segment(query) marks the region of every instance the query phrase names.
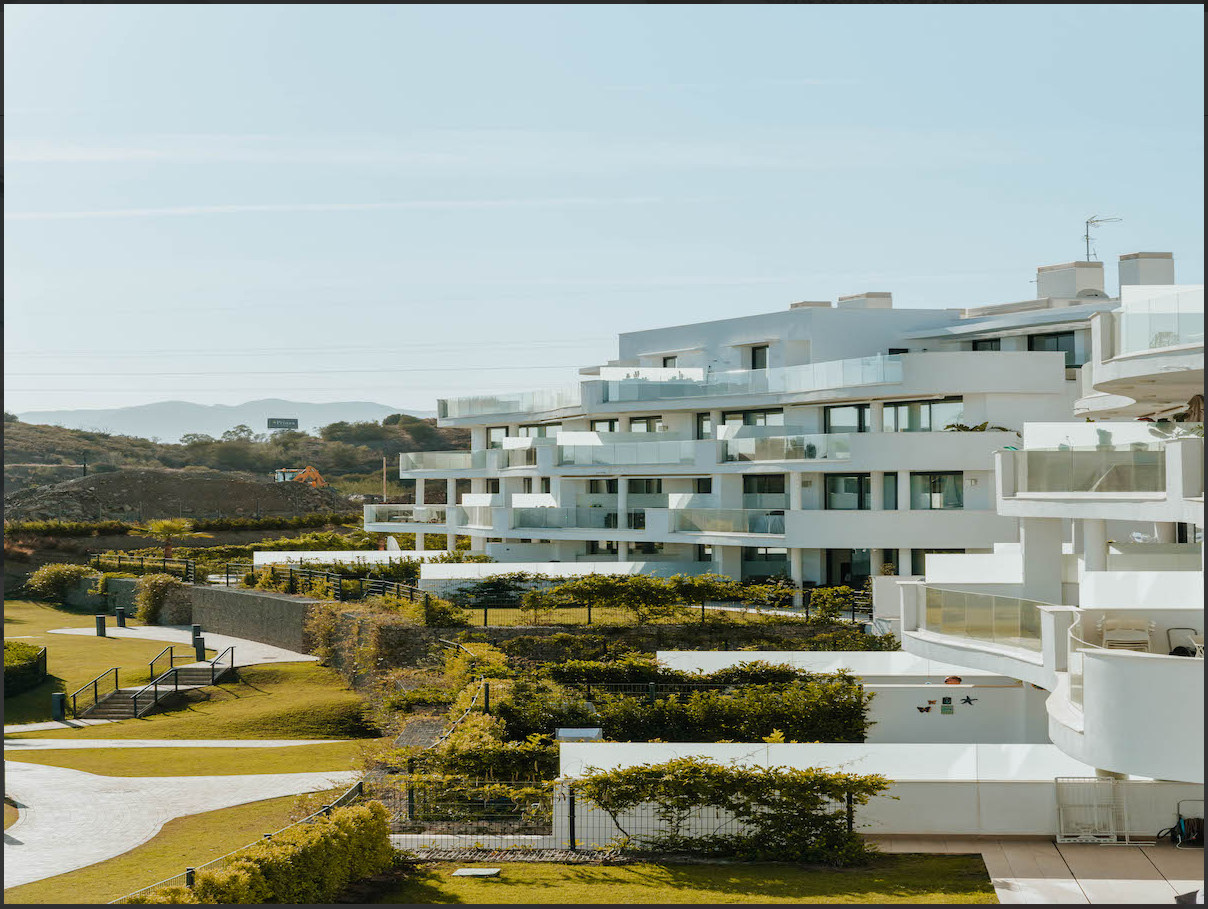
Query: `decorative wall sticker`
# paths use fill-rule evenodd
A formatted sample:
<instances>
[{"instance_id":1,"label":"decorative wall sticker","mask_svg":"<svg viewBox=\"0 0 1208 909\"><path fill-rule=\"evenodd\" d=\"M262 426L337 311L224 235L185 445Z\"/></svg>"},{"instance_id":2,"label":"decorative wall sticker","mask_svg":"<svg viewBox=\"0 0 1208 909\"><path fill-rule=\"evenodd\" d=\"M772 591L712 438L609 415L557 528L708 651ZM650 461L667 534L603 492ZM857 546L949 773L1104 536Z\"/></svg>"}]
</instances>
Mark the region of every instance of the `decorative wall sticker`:
<instances>
[{"instance_id":1,"label":"decorative wall sticker","mask_svg":"<svg viewBox=\"0 0 1208 909\"><path fill-rule=\"evenodd\" d=\"M926 713L930 711L931 707L929 706L917 706L917 710L922 713Z\"/></svg>"},{"instance_id":2,"label":"decorative wall sticker","mask_svg":"<svg viewBox=\"0 0 1208 909\"><path fill-rule=\"evenodd\" d=\"M961 703L962 704L972 705L977 699L970 696L966 696L962 698Z\"/></svg>"},{"instance_id":3,"label":"decorative wall sticker","mask_svg":"<svg viewBox=\"0 0 1208 909\"><path fill-rule=\"evenodd\" d=\"M942 705L952 705L952 697L942 697Z\"/></svg>"},{"instance_id":4,"label":"decorative wall sticker","mask_svg":"<svg viewBox=\"0 0 1208 909\"><path fill-rule=\"evenodd\" d=\"M952 715L954 712L954 707L950 704L946 705L941 705L941 715Z\"/></svg>"},{"instance_id":5,"label":"decorative wall sticker","mask_svg":"<svg viewBox=\"0 0 1208 909\"><path fill-rule=\"evenodd\" d=\"M928 700L927 704L932 705L934 705L938 702L935 700Z\"/></svg>"}]
</instances>

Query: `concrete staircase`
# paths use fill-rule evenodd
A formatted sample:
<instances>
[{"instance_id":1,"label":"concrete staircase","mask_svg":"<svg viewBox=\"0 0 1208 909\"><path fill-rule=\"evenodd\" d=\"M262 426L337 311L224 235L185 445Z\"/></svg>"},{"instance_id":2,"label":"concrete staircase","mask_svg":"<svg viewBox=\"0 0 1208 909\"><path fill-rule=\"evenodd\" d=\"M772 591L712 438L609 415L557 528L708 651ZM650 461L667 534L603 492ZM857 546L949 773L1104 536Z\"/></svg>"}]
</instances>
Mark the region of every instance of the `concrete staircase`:
<instances>
[{"instance_id":1,"label":"concrete staircase","mask_svg":"<svg viewBox=\"0 0 1208 909\"><path fill-rule=\"evenodd\" d=\"M172 668L157 678L158 685L116 689L80 715L85 718L117 720L131 718L160 710L162 704L179 692L205 687L215 683L234 671L232 666L213 666L208 661Z\"/></svg>"}]
</instances>

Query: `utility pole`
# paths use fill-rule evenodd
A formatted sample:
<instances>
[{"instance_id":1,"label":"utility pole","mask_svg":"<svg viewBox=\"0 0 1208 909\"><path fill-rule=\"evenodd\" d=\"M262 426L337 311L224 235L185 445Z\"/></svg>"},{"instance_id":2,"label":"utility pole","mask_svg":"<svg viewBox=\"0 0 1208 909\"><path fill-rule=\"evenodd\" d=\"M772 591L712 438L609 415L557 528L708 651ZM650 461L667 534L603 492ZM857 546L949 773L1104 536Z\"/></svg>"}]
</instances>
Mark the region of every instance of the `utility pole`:
<instances>
[{"instance_id":1,"label":"utility pole","mask_svg":"<svg viewBox=\"0 0 1208 909\"><path fill-rule=\"evenodd\" d=\"M86 477L87 473L87 467L86 454L81 456L82 476Z\"/></svg>"},{"instance_id":2,"label":"utility pole","mask_svg":"<svg viewBox=\"0 0 1208 909\"><path fill-rule=\"evenodd\" d=\"M383 453L382 468L382 500L384 504L387 497L387 457L384 449Z\"/></svg>"}]
</instances>

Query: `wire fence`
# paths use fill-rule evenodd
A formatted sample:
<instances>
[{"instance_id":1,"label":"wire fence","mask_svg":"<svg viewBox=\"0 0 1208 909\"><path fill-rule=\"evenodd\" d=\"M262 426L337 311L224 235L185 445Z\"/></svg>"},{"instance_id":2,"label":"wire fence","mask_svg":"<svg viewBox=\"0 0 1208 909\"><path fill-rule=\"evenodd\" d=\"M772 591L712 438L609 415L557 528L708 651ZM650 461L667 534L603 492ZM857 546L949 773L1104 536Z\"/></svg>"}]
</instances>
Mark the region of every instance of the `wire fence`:
<instances>
[{"instance_id":1,"label":"wire fence","mask_svg":"<svg viewBox=\"0 0 1208 909\"><path fill-rule=\"evenodd\" d=\"M382 775L368 777L365 781L367 796L382 803L389 810L391 833L473 837L495 836L544 837L553 836L556 788L553 782L537 780L431 779L409 776Z\"/></svg>"},{"instance_id":2,"label":"wire fence","mask_svg":"<svg viewBox=\"0 0 1208 909\"><path fill-rule=\"evenodd\" d=\"M272 833L265 834L263 839L246 845L218 858L199 866L187 868L184 872L141 889L109 902L109 904L117 904L126 902L132 898L162 888L178 886L193 887L196 871L219 871L238 859L241 853L255 845L300 825L309 823L329 815L334 809L355 803L364 797L364 783L359 781L337 799L314 813Z\"/></svg>"}]
</instances>

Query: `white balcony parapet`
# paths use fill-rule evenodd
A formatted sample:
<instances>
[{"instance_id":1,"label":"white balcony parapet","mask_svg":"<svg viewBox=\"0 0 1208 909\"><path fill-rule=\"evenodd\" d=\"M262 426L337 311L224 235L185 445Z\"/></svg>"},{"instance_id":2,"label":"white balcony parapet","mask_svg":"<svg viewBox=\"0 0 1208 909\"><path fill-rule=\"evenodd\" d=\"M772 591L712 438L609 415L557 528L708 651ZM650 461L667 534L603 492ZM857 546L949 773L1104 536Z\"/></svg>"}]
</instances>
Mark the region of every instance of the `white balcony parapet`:
<instances>
[{"instance_id":1,"label":"white balcony parapet","mask_svg":"<svg viewBox=\"0 0 1208 909\"><path fill-rule=\"evenodd\" d=\"M851 455L851 433L833 433L829 434L788 434L757 437L737 437L724 440L724 457L727 462L830 459L849 459Z\"/></svg>"},{"instance_id":2,"label":"white balcony parapet","mask_svg":"<svg viewBox=\"0 0 1208 909\"><path fill-rule=\"evenodd\" d=\"M691 397L791 393L867 385L901 383L903 375L902 363L899 355L878 355L868 357L829 361L777 368L706 373L700 380L667 378L657 379L634 378L605 381L603 393L603 402L636 402Z\"/></svg>"},{"instance_id":3,"label":"white balcony parapet","mask_svg":"<svg viewBox=\"0 0 1208 909\"><path fill-rule=\"evenodd\" d=\"M670 512L670 530L680 533L740 533L785 535L785 518L783 510L753 509L675 509Z\"/></svg>"},{"instance_id":4,"label":"white balcony parapet","mask_svg":"<svg viewBox=\"0 0 1208 909\"><path fill-rule=\"evenodd\" d=\"M581 403L581 390L579 384L575 384L520 392L438 399L437 404L438 417L442 419L533 413L578 407Z\"/></svg>"}]
</instances>

